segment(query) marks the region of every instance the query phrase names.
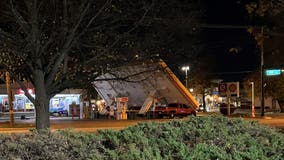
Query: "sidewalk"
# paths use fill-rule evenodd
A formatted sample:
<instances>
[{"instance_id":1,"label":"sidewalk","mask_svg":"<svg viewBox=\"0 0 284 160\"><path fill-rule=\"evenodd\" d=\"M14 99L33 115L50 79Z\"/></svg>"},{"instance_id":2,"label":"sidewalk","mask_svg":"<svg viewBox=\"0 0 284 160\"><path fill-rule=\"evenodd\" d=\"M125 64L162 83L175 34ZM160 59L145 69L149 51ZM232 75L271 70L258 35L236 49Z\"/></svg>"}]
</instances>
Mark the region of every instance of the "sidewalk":
<instances>
[{"instance_id":1,"label":"sidewalk","mask_svg":"<svg viewBox=\"0 0 284 160\"><path fill-rule=\"evenodd\" d=\"M25 118L29 118L27 119L33 118L35 117L35 113L33 112L14 112L14 119L17 120L23 118L21 117ZM1 112L0 115L0 122L5 121L7 121L8 120L9 122L10 116L9 112Z\"/></svg>"},{"instance_id":2,"label":"sidewalk","mask_svg":"<svg viewBox=\"0 0 284 160\"><path fill-rule=\"evenodd\" d=\"M284 118L284 113L276 112L277 113L273 112L275 113L271 112L265 112L263 117L262 115L261 117L261 113L255 113L255 117L252 117L251 113L247 114L234 114L230 116L235 117L251 118L269 118L267 119L272 118L277 118L281 119Z\"/></svg>"}]
</instances>

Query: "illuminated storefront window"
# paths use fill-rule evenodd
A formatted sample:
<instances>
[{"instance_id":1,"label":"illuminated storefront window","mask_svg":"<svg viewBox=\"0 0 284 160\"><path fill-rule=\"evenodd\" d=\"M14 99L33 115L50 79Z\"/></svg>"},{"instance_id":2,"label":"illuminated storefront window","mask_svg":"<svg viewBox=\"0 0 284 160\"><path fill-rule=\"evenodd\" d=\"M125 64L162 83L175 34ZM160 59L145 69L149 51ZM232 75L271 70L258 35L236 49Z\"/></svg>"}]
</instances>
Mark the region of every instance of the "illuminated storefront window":
<instances>
[{"instance_id":1,"label":"illuminated storefront window","mask_svg":"<svg viewBox=\"0 0 284 160\"><path fill-rule=\"evenodd\" d=\"M62 110L69 112L69 105L73 102L74 102L79 105L80 101L80 95L82 94L76 94L80 91L76 91L68 90L67 94L58 94L53 97L50 101L50 112L55 112L55 113ZM34 112L35 108L33 104L24 94L24 91L15 86L14 86L12 90L14 90L11 92L15 93L13 99L13 106L14 112ZM0 85L0 112L9 112L8 100L8 96L6 93L6 85ZM35 92L33 88L28 88L28 91L32 96L36 96L34 94Z\"/></svg>"},{"instance_id":2,"label":"illuminated storefront window","mask_svg":"<svg viewBox=\"0 0 284 160\"><path fill-rule=\"evenodd\" d=\"M58 112L64 113L69 112L69 106L73 103L71 102L76 102L74 103L79 104L80 96L80 94L57 94L57 95L53 97L50 101L50 112L53 113L60 113Z\"/></svg>"},{"instance_id":3,"label":"illuminated storefront window","mask_svg":"<svg viewBox=\"0 0 284 160\"><path fill-rule=\"evenodd\" d=\"M16 95L14 96L13 107L14 111L33 111L34 109L34 105L23 95ZM8 96L4 94L3 94L1 95L0 96L0 111L4 112L8 112L9 111L8 100Z\"/></svg>"}]
</instances>

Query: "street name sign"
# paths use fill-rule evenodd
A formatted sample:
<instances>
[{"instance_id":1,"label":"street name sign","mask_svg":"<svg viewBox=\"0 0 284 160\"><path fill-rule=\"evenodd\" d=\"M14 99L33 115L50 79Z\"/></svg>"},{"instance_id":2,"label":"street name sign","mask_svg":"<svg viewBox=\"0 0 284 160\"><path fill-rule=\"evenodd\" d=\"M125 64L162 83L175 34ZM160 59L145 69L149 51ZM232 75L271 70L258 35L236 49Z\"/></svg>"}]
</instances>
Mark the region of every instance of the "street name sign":
<instances>
[{"instance_id":1,"label":"street name sign","mask_svg":"<svg viewBox=\"0 0 284 160\"><path fill-rule=\"evenodd\" d=\"M265 72L266 76L271 76L280 75L281 74L281 70L279 69L269 69L271 70L266 70Z\"/></svg>"}]
</instances>

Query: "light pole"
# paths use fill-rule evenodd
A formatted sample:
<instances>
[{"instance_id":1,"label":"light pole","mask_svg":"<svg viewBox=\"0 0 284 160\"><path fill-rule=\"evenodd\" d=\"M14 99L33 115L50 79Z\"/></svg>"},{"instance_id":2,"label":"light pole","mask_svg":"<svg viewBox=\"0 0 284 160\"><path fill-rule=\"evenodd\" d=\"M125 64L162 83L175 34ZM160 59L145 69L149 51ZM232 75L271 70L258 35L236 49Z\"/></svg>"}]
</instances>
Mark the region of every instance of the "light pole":
<instances>
[{"instance_id":1,"label":"light pole","mask_svg":"<svg viewBox=\"0 0 284 160\"><path fill-rule=\"evenodd\" d=\"M186 82L185 85L188 90L188 72L190 68L189 66L184 66L181 68L184 72L185 71L186 78Z\"/></svg>"},{"instance_id":2,"label":"light pole","mask_svg":"<svg viewBox=\"0 0 284 160\"><path fill-rule=\"evenodd\" d=\"M261 83L261 117L263 117L265 113L264 112L264 104L265 106L264 101L264 74L263 76L264 72L264 56L263 58L264 52L264 28L262 25L261 30L262 39L261 42L261 61L260 68L261 72L260 70L261 74L260 72L261 79L260 77L261 81L260 81Z\"/></svg>"},{"instance_id":3,"label":"light pole","mask_svg":"<svg viewBox=\"0 0 284 160\"><path fill-rule=\"evenodd\" d=\"M251 82L252 90L252 105L251 116L254 117L255 117L255 109L254 96L254 82Z\"/></svg>"}]
</instances>

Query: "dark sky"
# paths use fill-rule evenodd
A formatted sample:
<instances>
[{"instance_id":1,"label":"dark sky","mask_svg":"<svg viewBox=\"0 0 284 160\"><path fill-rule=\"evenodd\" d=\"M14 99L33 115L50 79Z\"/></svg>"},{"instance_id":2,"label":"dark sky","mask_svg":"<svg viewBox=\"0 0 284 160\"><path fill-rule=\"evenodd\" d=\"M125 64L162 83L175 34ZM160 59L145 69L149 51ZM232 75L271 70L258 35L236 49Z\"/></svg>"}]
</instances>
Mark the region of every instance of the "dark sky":
<instances>
[{"instance_id":1,"label":"dark sky","mask_svg":"<svg viewBox=\"0 0 284 160\"><path fill-rule=\"evenodd\" d=\"M223 79L228 81L235 80L241 80L245 75L247 73L251 71L255 71L259 65L260 57L254 41L252 36L244 29L226 29L226 26L236 26L245 25L249 24L250 20L247 15L244 5L240 1L230 0L220 0L216 1L208 1L206 16L206 24L220 24L219 28L204 28L202 29L206 43L208 46L206 52L208 54L214 54L216 63L215 75ZM234 51L230 53L230 49Z\"/></svg>"}]
</instances>

